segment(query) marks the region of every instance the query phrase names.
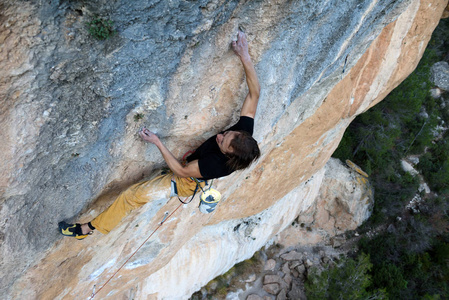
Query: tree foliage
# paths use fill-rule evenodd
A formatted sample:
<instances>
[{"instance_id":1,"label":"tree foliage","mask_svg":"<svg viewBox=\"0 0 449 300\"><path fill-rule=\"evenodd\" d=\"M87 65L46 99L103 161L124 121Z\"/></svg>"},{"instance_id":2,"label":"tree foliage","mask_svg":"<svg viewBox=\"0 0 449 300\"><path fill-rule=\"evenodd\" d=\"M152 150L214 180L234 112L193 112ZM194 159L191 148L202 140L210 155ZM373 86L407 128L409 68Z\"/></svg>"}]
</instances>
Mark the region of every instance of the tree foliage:
<instances>
[{"instance_id":1,"label":"tree foliage","mask_svg":"<svg viewBox=\"0 0 449 300\"><path fill-rule=\"evenodd\" d=\"M372 269L372 265L370 262L369 255L362 254L355 260L349 258L342 260L339 264L321 272L321 274L315 267L308 276L308 280L305 284L307 299L311 300L334 299L350 300L353 299L386 299L386 294L384 290L368 291L367 290L371 283L371 277L368 272Z\"/></svg>"},{"instance_id":2,"label":"tree foliage","mask_svg":"<svg viewBox=\"0 0 449 300\"><path fill-rule=\"evenodd\" d=\"M376 228L381 228L374 236L362 238L358 244L359 250L369 255L372 266L366 269L369 285L360 284L364 292L369 294L385 290L389 299L446 299L449 292L449 130L442 134L436 128L449 125L449 109L445 103L444 97L448 97L447 93L440 99L430 98L430 67L442 58L440 49L434 45L449 45L449 19L440 21L440 37L445 38L443 42L432 40L416 70L380 103L355 119L346 132L334 156L343 160L350 159L360 166L368 173L375 190L375 204L373 214L362 229L366 231ZM407 210L406 206L418 192L419 181L417 177L403 171L400 164L401 159L412 154L418 154L420 162L417 167L430 187L436 194L421 194L425 199L417 204L414 211ZM318 291L328 291L330 286L336 294L337 289L328 283L332 276L344 276L330 272L323 274L327 277L316 279L324 287ZM326 299L330 294L319 294Z\"/></svg>"}]
</instances>

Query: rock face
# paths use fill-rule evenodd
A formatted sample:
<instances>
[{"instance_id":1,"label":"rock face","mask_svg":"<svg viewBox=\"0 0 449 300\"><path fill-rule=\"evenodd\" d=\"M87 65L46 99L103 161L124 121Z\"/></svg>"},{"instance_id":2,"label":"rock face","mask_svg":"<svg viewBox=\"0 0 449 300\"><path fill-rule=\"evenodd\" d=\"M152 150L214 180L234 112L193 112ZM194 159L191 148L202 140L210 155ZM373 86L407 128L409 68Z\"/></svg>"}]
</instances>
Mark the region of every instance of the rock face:
<instances>
[{"instance_id":1,"label":"rock face","mask_svg":"<svg viewBox=\"0 0 449 300\"><path fill-rule=\"evenodd\" d=\"M339 237L334 237L343 233L347 230L354 230L370 217L374 202L374 196L372 187L369 183L368 178L355 170L345 165L338 159L330 158L325 167L325 172L319 193L312 206L306 211L299 215L294 225L283 231L280 235L280 243L287 247L293 246L299 244L303 245L330 244L337 248L341 243Z\"/></svg>"},{"instance_id":2,"label":"rock face","mask_svg":"<svg viewBox=\"0 0 449 300\"><path fill-rule=\"evenodd\" d=\"M78 1L74 2L5 0L1 5L0 43L0 73L1 174L0 185L1 293L8 299L89 298L93 285L101 286L133 252L162 219L165 212L174 210L178 204L175 200L159 199L134 212L107 236L96 234L80 242L61 238L56 231L58 220L72 219L90 220L112 201L117 192L161 166L163 161L157 149L140 142L135 132L143 125L155 130L177 157L236 120L246 89L242 67L228 46L240 26L246 31L263 91L256 119L255 138L259 141L263 155L251 168L219 180L216 185L225 198L212 215L201 215L193 204L181 208L99 294L98 298L185 298L215 276L224 272L237 262L247 258L312 205L323 179L323 167L338 144L344 130L355 116L379 102L415 68L447 3L442 0L409 0L320 2L310 1ZM117 33L104 42L90 37L84 25L97 15L113 22Z\"/></svg>"},{"instance_id":3,"label":"rock face","mask_svg":"<svg viewBox=\"0 0 449 300\"><path fill-rule=\"evenodd\" d=\"M447 91L449 91L449 64L446 62L443 61L435 63L432 67L431 72L431 79L434 84L441 89Z\"/></svg>"}]
</instances>

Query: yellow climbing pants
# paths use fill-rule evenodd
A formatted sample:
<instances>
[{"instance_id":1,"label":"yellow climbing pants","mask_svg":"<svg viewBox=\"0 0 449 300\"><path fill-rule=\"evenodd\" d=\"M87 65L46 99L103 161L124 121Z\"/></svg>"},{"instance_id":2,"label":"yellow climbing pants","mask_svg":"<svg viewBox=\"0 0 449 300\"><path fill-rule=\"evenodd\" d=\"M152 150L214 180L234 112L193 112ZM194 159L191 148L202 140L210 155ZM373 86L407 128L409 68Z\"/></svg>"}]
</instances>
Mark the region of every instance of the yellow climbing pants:
<instances>
[{"instance_id":1,"label":"yellow climbing pants","mask_svg":"<svg viewBox=\"0 0 449 300\"><path fill-rule=\"evenodd\" d=\"M189 178L182 178L175 176L174 176L172 172L164 175L160 175L150 180L140 182L131 186L120 194L109 208L108 208L94 219L90 223L98 230L104 234L108 233L132 210L142 206L152 200L164 198L168 198L170 193L170 187L172 177L176 182L178 195L182 197L187 197L193 195L196 187L196 182Z\"/></svg>"}]
</instances>

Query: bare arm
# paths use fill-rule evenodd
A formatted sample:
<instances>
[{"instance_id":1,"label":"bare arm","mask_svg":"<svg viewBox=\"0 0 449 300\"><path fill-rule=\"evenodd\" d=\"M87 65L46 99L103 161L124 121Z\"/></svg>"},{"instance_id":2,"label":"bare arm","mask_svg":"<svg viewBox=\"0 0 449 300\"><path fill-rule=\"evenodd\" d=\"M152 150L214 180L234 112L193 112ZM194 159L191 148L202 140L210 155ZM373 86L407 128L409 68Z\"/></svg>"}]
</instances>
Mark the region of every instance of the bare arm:
<instances>
[{"instance_id":1,"label":"bare arm","mask_svg":"<svg viewBox=\"0 0 449 300\"><path fill-rule=\"evenodd\" d=\"M249 91L244 101L241 112L240 116L247 116L253 118L255 117L256 112L261 89L254 66L251 60L248 50L248 45L245 34L239 30L237 42L232 42L232 47L234 51L241 61L246 75L246 80L249 90Z\"/></svg>"},{"instance_id":2,"label":"bare arm","mask_svg":"<svg viewBox=\"0 0 449 300\"><path fill-rule=\"evenodd\" d=\"M186 165L187 166L182 166L181 164L168 149L159 139L156 135L144 127L139 133L140 137L144 140L153 144L157 146L161 153L168 166L174 173L176 175L183 178L188 177L192 177L201 178L202 176L199 169L198 160L193 161Z\"/></svg>"}]
</instances>

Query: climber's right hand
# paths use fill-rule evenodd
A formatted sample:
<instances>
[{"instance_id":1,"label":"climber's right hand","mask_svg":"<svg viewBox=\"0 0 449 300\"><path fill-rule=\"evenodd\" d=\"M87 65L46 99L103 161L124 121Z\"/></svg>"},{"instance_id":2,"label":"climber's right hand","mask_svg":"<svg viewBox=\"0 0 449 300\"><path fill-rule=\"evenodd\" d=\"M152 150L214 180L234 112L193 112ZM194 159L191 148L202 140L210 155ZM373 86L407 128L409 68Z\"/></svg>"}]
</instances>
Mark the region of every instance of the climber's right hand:
<instances>
[{"instance_id":1,"label":"climber's right hand","mask_svg":"<svg viewBox=\"0 0 449 300\"><path fill-rule=\"evenodd\" d=\"M144 126L139 132L140 137L145 141L150 143L155 144L158 142L159 142L159 138L152 132L146 128Z\"/></svg>"}]
</instances>

